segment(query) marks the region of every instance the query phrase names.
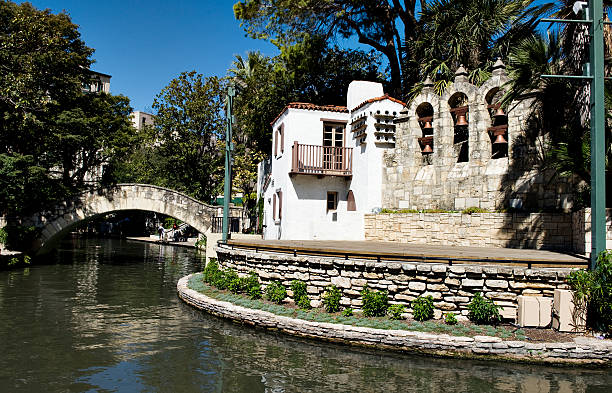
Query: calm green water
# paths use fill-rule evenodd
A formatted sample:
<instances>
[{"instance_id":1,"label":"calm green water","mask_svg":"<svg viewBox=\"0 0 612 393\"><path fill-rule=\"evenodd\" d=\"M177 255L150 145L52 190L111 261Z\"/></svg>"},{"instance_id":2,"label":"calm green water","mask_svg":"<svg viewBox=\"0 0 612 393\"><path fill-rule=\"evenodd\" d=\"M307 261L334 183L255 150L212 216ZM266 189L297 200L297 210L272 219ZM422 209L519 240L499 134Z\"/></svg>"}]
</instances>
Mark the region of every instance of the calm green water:
<instances>
[{"instance_id":1,"label":"calm green water","mask_svg":"<svg viewBox=\"0 0 612 393\"><path fill-rule=\"evenodd\" d=\"M66 244L46 265L0 273L0 392L137 392L141 391L168 392L479 392L499 391L522 392L612 392L612 372L608 370L585 370L430 358L404 354L388 354L308 341L237 325L206 315L183 304L176 296L176 282L182 276L201 269L201 260L192 250L124 241L75 240Z\"/></svg>"}]
</instances>

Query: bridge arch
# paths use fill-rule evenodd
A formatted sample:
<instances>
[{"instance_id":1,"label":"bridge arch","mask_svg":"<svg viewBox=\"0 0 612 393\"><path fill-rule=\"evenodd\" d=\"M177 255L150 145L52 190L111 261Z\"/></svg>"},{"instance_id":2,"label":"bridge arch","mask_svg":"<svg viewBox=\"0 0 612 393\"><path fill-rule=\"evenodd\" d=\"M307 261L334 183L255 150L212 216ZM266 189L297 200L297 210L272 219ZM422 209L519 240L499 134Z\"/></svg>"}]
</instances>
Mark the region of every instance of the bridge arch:
<instances>
[{"instance_id":1,"label":"bridge arch","mask_svg":"<svg viewBox=\"0 0 612 393\"><path fill-rule=\"evenodd\" d=\"M213 218L221 213L221 209L204 203L182 193L169 189L157 186L144 184L118 184L111 187L86 192L76 196L72 199L61 203L49 210L32 216L27 224L35 226L39 231L39 235L33 245L33 251L37 254L44 254L52 250L63 236L68 233L81 222L93 219L115 211L130 210L136 210L149 211L170 216L189 224L201 233L207 233L211 228ZM229 216L236 216L241 214L241 208L232 208Z\"/></svg>"}]
</instances>

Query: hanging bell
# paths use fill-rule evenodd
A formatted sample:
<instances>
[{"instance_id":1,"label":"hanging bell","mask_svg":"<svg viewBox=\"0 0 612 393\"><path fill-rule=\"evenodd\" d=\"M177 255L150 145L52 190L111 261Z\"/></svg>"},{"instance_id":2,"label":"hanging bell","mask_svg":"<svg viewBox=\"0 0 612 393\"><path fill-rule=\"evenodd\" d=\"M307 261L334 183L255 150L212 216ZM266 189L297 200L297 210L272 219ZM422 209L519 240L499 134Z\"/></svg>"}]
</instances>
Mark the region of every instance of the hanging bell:
<instances>
[{"instance_id":1,"label":"hanging bell","mask_svg":"<svg viewBox=\"0 0 612 393\"><path fill-rule=\"evenodd\" d=\"M455 125L458 126L467 126L468 124L467 120L466 119L466 113L464 112L457 114L457 120Z\"/></svg>"},{"instance_id":2,"label":"hanging bell","mask_svg":"<svg viewBox=\"0 0 612 393\"><path fill-rule=\"evenodd\" d=\"M501 106L499 106L494 114L494 117L505 117L506 115Z\"/></svg>"},{"instance_id":3,"label":"hanging bell","mask_svg":"<svg viewBox=\"0 0 612 393\"><path fill-rule=\"evenodd\" d=\"M497 144L507 144L507 140L504 137L504 133L499 133L496 138L494 142L492 143Z\"/></svg>"},{"instance_id":4,"label":"hanging bell","mask_svg":"<svg viewBox=\"0 0 612 393\"><path fill-rule=\"evenodd\" d=\"M429 154L433 153L433 152L432 148L430 144L425 144L422 150L422 153L425 154Z\"/></svg>"},{"instance_id":5,"label":"hanging bell","mask_svg":"<svg viewBox=\"0 0 612 393\"><path fill-rule=\"evenodd\" d=\"M431 129L433 128L431 123L430 121L426 121L423 127L423 129Z\"/></svg>"}]
</instances>

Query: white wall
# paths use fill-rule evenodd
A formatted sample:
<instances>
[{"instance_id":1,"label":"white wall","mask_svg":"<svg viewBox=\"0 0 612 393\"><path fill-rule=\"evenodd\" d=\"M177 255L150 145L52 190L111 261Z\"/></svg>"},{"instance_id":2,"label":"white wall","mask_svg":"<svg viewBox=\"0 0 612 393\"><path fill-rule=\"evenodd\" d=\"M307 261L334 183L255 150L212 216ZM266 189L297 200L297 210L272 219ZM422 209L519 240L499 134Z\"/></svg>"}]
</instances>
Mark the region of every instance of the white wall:
<instances>
[{"instance_id":1,"label":"white wall","mask_svg":"<svg viewBox=\"0 0 612 393\"><path fill-rule=\"evenodd\" d=\"M272 179L264 193L264 238L301 240L308 239L335 240L361 240L365 239L363 215L382 205L382 172L384 151L393 149L393 144L376 143L374 123L377 121L370 115L378 110L399 114L403 105L387 99L367 104L350 114L329 111L288 108L273 125L273 138L277 137L277 129L283 124L284 136L284 145L281 154L280 139L277 149L278 154L274 156L274 139L272 143ZM322 119L333 119L347 122L345 129L345 146L353 148L352 177L307 175L301 174L289 176L292 163L292 147L295 140L300 144L323 145L323 123ZM351 131L350 121L365 112L368 126L366 144L361 147ZM359 105L368 99L382 96L382 86L367 85L366 95L353 91L353 100ZM278 191L282 191L282 218L274 220L272 211L274 196ZM327 212L327 192L338 192L338 206L335 212ZM347 198L349 190L353 191L357 211L347 211Z\"/></svg>"}]
</instances>

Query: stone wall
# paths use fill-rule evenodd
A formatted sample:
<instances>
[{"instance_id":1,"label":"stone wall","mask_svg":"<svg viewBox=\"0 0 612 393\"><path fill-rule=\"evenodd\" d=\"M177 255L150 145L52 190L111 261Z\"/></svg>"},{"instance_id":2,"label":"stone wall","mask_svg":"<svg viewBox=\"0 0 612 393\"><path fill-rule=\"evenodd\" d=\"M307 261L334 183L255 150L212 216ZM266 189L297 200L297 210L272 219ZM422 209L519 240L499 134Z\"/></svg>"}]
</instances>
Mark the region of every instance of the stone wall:
<instances>
[{"instance_id":1,"label":"stone wall","mask_svg":"<svg viewBox=\"0 0 612 393\"><path fill-rule=\"evenodd\" d=\"M541 162L543 155L543 148L547 143L546 137L534 134L528 127L532 101L528 100L512 103L506 108L507 120L506 145L501 143L508 152L499 153L494 143L495 138L489 128L496 124L495 111L491 106L497 104L503 94L503 84L508 81L503 64L497 63L493 70L492 77L481 86L469 84L466 71L461 68L457 72L455 81L440 97L435 93L432 84L426 82L423 90L401 114L396 121L396 146L383 159L382 207L419 209L438 208L449 210L459 210L473 206L494 210L511 206L533 209L553 208L568 210L572 203L572 190L569 183L555 175L554 170L545 170ZM467 106L469 110L467 116L467 142L457 141L455 134L455 120L451 111L456 105ZM433 114L433 153L424 155L418 139L426 133L419 118ZM467 161L459 157L464 144L467 151Z\"/></svg>"},{"instance_id":2,"label":"stone wall","mask_svg":"<svg viewBox=\"0 0 612 393\"><path fill-rule=\"evenodd\" d=\"M320 305L321 296L328 285L333 284L340 288L342 295L341 304L345 307L361 308L360 292L366 284L376 290L388 290L391 303L405 304L410 309L410 302L419 296L432 295L436 309L436 318L440 318L443 312L451 312L463 316L468 314L467 306L474 294L480 292L503 307L502 314L506 319L515 320L517 313L517 295L527 295L552 297L555 288L567 289L566 279L572 268L544 268L530 269L523 267L471 265L454 265L412 262L379 262L355 259L339 259L328 257L302 256L294 257L290 255L239 250L233 250L221 244L216 250L220 267L233 269L242 274L254 271L259 275L265 286L273 280L280 280L287 288L294 279L305 281L308 285L307 290L314 306Z\"/></svg>"},{"instance_id":3,"label":"stone wall","mask_svg":"<svg viewBox=\"0 0 612 393\"><path fill-rule=\"evenodd\" d=\"M572 227L573 247L575 252L589 256L591 251L592 244L591 237L591 208L586 208L573 213L572 216ZM612 209L606 209L606 249L612 249Z\"/></svg>"},{"instance_id":4,"label":"stone wall","mask_svg":"<svg viewBox=\"0 0 612 393\"><path fill-rule=\"evenodd\" d=\"M459 213L392 213L388 214L369 214L364 216L365 240L426 244L437 244L453 246L500 247L513 248L550 249L568 251L573 251L573 222L576 218L571 214L555 213L483 213L463 214Z\"/></svg>"}]
</instances>

